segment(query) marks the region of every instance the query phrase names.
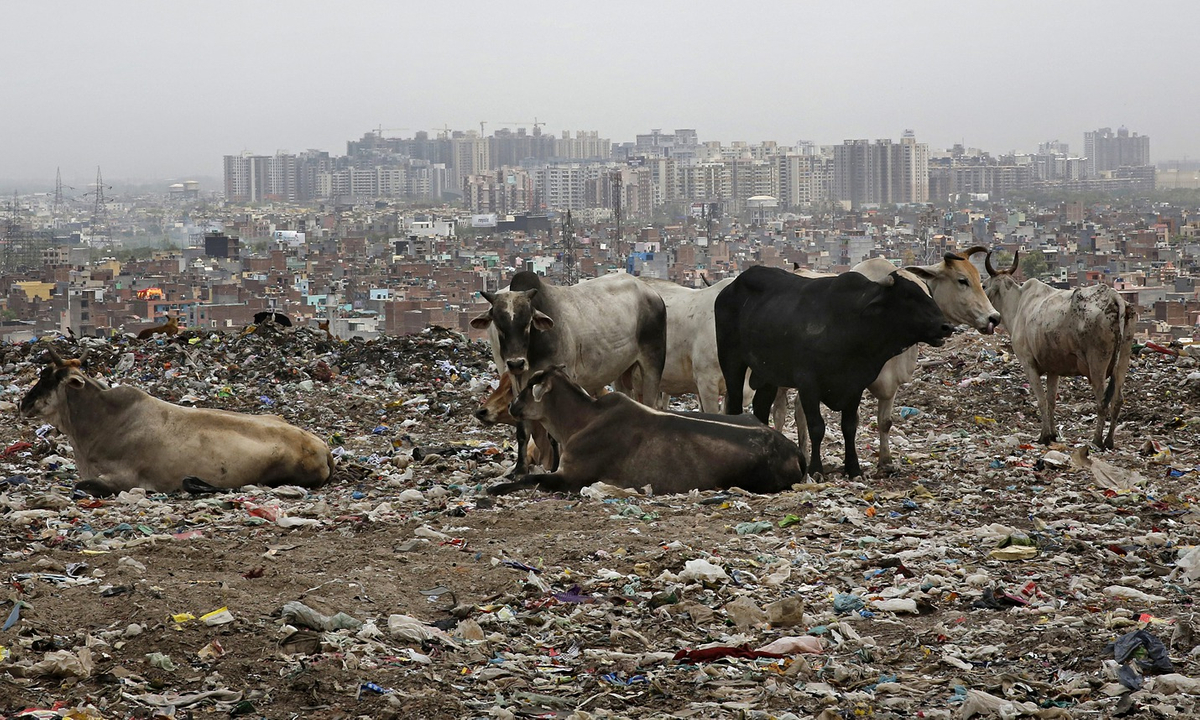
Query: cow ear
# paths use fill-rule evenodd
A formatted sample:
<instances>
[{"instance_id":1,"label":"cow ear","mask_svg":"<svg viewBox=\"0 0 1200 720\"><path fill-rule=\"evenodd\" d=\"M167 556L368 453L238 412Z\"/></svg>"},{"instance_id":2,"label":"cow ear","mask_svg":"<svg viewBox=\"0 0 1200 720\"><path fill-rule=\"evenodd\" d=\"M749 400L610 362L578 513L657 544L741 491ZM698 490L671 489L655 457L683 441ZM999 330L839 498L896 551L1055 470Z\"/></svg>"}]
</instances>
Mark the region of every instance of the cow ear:
<instances>
[{"instance_id":1,"label":"cow ear","mask_svg":"<svg viewBox=\"0 0 1200 720\"><path fill-rule=\"evenodd\" d=\"M907 266L902 269L924 279L928 280L932 280L936 278L936 273L923 266Z\"/></svg>"},{"instance_id":2,"label":"cow ear","mask_svg":"<svg viewBox=\"0 0 1200 720\"><path fill-rule=\"evenodd\" d=\"M83 378L73 373L67 380L68 387L78 390L83 388L86 384Z\"/></svg>"},{"instance_id":3,"label":"cow ear","mask_svg":"<svg viewBox=\"0 0 1200 720\"><path fill-rule=\"evenodd\" d=\"M536 296L538 292L538 288L531 288L523 291L527 298L531 300Z\"/></svg>"},{"instance_id":4,"label":"cow ear","mask_svg":"<svg viewBox=\"0 0 1200 720\"><path fill-rule=\"evenodd\" d=\"M542 381L538 383L531 388L532 397L535 402L541 402L545 394L550 388L552 381L549 377L545 377Z\"/></svg>"},{"instance_id":5,"label":"cow ear","mask_svg":"<svg viewBox=\"0 0 1200 720\"><path fill-rule=\"evenodd\" d=\"M532 321L533 327L540 331L547 331L554 326L554 322L552 318L539 310L535 310Z\"/></svg>"},{"instance_id":6,"label":"cow ear","mask_svg":"<svg viewBox=\"0 0 1200 720\"><path fill-rule=\"evenodd\" d=\"M487 291L480 291L480 295L490 303L494 305L495 299L495 294Z\"/></svg>"},{"instance_id":7,"label":"cow ear","mask_svg":"<svg viewBox=\"0 0 1200 720\"><path fill-rule=\"evenodd\" d=\"M490 311L482 315L472 319L470 322L471 327L477 329L485 329L491 325L492 319Z\"/></svg>"}]
</instances>

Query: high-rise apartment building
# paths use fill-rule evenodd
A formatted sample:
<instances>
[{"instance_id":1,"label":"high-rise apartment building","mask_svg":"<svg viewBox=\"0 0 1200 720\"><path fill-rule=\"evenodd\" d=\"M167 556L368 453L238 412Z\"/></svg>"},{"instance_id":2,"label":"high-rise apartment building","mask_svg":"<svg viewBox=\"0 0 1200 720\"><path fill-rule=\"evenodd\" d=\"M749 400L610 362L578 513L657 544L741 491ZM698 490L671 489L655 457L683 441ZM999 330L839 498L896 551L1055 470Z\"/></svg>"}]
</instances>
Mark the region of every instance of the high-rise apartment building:
<instances>
[{"instance_id":1,"label":"high-rise apartment building","mask_svg":"<svg viewBox=\"0 0 1200 720\"><path fill-rule=\"evenodd\" d=\"M777 156L780 207L789 208L802 208L830 200L830 185L832 178L832 164L823 156L812 154L789 154Z\"/></svg>"},{"instance_id":2,"label":"high-rise apartment building","mask_svg":"<svg viewBox=\"0 0 1200 720\"><path fill-rule=\"evenodd\" d=\"M1116 170L1122 167L1150 166L1149 137L1135 133L1130 134L1127 128L1121 127L1114 134L1110 127L1084 133L1084 141L1087 171L1088 177L1095 177L1102 173Z\"/></svg>"},{"instance_id":3,"label":"high-rise apartment building","mask_svg":"<svg viewBox=\"0 0 1200 720\"><path fill-rule=\"evenodd\" d=\"M579 130L573 139L568 131L563 131L561 137L555 140L555 158L567 160L608 160L611 155L611 140L604 138L599 138L599 131L585 131Z\"/></svg>"},{"instance_id":4,"label":"high-rise apartment building","mask_svg":"<svg viewBox=\"0 0 1200 720\"><path fill-rule=\"evenodd\" d=\"M853 209L865 204L900 204L929 202L929 152L927 144L916 142L915 135L910 130L905 132L899 143L884 138L871 144L868 140L846 140L842 145L834 146L833 177L831 187L832 199L848 203Z\"/></svg>"},{"instance_id":5,"label":"high-rise apartment building","mask_svg":"<svg viewBox=\"0 0 1200 720\"><path fill-rule=\"evenodd\" d=\"M296 201L298 197L299 178L297 156L281 152L273 156L255 155L247 153L239 155L228 155L224 157L225 196L227 200L235 202L259 202L271 200Z\"/></svg>"},{"instance_id":6,"label":"high-rise apartment building","mask_svg":"<svg viewBox=\"0 0 1200 720\"><path fill-rule=\"evenodd\" d=\"M467 176L487 173L491 169L490 146L487 138L482 137L474 131L455 132L451 139L451 150L455 187L461 192L464 187L463 182Z\"/></svg>"}]
</instances>

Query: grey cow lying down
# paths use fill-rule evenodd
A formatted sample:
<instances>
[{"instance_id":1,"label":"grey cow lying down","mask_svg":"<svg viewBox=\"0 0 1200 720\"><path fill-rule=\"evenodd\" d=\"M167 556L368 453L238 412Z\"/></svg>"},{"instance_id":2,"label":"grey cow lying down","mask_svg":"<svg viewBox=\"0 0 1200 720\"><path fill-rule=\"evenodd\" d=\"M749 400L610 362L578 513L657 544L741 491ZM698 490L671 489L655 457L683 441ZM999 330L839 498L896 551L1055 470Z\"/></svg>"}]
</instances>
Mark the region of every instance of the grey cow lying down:
<instances>
[{"instance_id":1,"label":"grey cow lying down","mask_svg":"<svg viewBox=\"0 0 1200 720\"><path fill-rule=\"evenodd\" d=\"M21 416L45 419L68 436L74 451L80 478L77 488L92 495L108 495L138 487L157 492L177 492L189 476L217 488L235 488L250 484L319 487L330 480L334 467L333 457L323 440L272 415L250 415L221 410L182 407L157 399L129 385L113 388L83 372L84 357L65 361L49 349L49 363L20 403Z\"/></svg>"},{"instance_id":2,"label":"grey cow lying down","mask_svg":"<svg viewBox=\"0 0 1200 720\"><path fill-rule=\"evenodd\" d=\"M623 394L612 393L595 400L569 378L560 366L533 374L509 410L518 419L539 421L559 441L562 454L557 472L527 475L523 479L495 486L488 491L495 496L533 487L552 492L577 492L598 480L627 489L650 485L657 495L736 487L755 493L779 492L805 480L806 463L798 447L780 433L749 417L663 412L641 405Z\"/></svg>"}]
</instances>

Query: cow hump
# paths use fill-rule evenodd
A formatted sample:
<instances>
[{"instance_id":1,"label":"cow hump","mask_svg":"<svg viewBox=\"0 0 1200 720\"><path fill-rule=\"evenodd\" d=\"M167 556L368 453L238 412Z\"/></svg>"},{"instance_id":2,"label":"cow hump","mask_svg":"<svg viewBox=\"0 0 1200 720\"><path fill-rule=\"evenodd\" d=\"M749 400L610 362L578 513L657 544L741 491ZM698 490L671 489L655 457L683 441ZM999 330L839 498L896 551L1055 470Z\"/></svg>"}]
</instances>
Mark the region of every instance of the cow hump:
<instances>
[{"instance_id":1,"label":"cow hump","mask_svg":"<svg viewBox=\"0 0 1200 720\"><path fill-rule=\"evenodd\" d=\"M519 272L514 275L510 284L510 290L515 292L532 289L536 289L540 290L543 286L542 279L535 273L527 270Z\"/></svg>"}]
</instances>

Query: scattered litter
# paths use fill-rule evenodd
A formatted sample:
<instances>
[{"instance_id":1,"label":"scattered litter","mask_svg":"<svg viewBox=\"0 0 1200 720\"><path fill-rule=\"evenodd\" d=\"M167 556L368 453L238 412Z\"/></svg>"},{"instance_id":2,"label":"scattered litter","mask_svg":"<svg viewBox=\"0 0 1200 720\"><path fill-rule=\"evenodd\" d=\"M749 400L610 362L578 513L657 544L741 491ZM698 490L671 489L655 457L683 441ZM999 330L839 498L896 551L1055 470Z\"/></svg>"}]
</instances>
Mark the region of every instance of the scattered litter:
<instances>
[{"instance_id":1,"label":"scattered litter","mask_svg":"<svg viewBox=\"0 0 1200 720\"><path fill-rule=\"evenodd\" d=\"M404 338L338 342L303 327L276 335L194 332L178 341L79 340L92 348L97 376L195 406L278 414L328 440L338 454L335 482L321 488L249 487L167 495L135 489L107 498L72 492L80 474L63 434L20 420L14 406L40 370L28 344L0 344L0 402L14 403L1 426L0 526L3 530L0 665L10 706L72 718L354 714L369 717L436 712L455 717L845 717L1186 717L1200 714L1200 639L1191 617L1200 570L1200 523L1195 522L1200 455L1198 358L1145 352L1133 361L1115 450L1087 449L1096 409L1087 382L1064 378L1059 386L1058 442L1041 445L1037 408L1004 335L958 334L940 348L923 348L919 378L900 389L891 438L895 464L852 480L835 475L761 497L737 489L662 497L595 483L576 497L531 491L496 501L485 492L513 469L512 427L482 427L472 415L497 378L486 344L438 330ZM863 460L875 460L874 400L867 396L858 439ZM256 676L244 691L232 675L248 666ZM839 432L826 438L828 456L841 454ZM77 355L79 348L56 340L61 355Z\"/></svg>"}]
</instances>

